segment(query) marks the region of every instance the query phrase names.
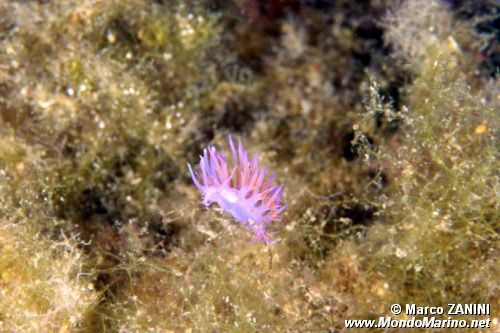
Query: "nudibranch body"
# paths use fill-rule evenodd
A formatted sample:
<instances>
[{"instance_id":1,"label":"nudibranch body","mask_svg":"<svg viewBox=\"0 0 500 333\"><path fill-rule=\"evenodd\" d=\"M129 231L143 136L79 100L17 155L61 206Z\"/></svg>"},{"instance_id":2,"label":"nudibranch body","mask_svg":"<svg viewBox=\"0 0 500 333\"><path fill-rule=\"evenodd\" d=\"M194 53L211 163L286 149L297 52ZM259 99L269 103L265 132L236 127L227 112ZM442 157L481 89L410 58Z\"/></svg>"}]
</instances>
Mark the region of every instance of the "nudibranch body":
<instances>
[{"instance_id":1,"label":"nudibranch body","mask_svg":"<svg viewBox=\"0 0 500 333\"><path fill-rule=\"evenodd\" d=\"M230 167L223 150L220 154L212 145L208 147L200 158L201 179L199 173L193 171L190 165L188 164L190 174L195 184L203 194L203 204L208 206L215 201L223 210L230 214L252 232L257 240L269 243L271 239L267 229L268 223L281 220L283 211L288 207L279 203L283 192L283 186L272 186L275 174L271 173L266 180L266 170L263 166L259 171L258 160L258 154L249 162L247 153L243 147L241 141L238 141L238 149L236 150L231 137L229 137L229 142L232 153L232 163Z\"/></svg>"}]
</instances>

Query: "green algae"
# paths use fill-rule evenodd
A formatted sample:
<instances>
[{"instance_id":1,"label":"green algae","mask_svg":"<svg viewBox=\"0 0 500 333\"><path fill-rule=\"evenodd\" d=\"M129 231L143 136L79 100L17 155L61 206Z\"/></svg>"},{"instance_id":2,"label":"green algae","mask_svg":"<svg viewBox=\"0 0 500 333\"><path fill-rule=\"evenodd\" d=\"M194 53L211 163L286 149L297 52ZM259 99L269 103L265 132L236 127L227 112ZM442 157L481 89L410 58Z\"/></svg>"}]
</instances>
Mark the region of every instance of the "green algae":
<instances>
[{"instance_id":1,"label":"green algae","mask_svg":"<svg viewBox=\"0 0 500 333\"><path fill-rule=\"evenodd\" d=\"M0 2L0 31L0 285L0 328L5 331L104 332L317 332L344 331L344 318L369 319L387 314L393 302L440 306L449 302L498 304L498 119L499 93L497 81L480 75L474 52L478 45L472 24L455 17L450 9L438 1L407 1L401 5L341 1L320 11L313 6L266 7L267 14L255 10L255 1L227 3L135 0L131 1L96 1ZM252 243L249 235L225 214L199 206L199 194L190 181L185 162L195 163L202 148L211 143L223 146L228 133L243 138L251 152L260 151L262 162L284 179L287 208L283 223L273 226L277 240L268 247Z\"/></svg>"}]
</instances>

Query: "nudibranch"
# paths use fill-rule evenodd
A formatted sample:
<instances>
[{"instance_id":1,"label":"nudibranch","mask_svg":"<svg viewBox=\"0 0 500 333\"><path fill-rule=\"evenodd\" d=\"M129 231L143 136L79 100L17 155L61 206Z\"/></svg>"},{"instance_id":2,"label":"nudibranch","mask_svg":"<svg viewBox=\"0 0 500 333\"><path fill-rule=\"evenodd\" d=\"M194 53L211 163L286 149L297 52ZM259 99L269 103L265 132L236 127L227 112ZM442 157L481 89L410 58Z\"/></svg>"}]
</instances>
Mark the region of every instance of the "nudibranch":
<instances>
[{"instance_id":1,"label":"nudibranch","mask_svg":"<svg viewBox=\"0 0 500 333\"><path fill-rule=\"evenodd\" d=\"M240 140L236 151L232 138L229 136L229 143L232 153L232 162L227 161L223 149L220 154L214 146L209 146L200 157L201 178L198 172L194 172L188 163L189 171L195 185L201 191L204 205L208 206L215 201L224 211L230 214L254 234L256 240L268 243L272 241L267 229L267 225L274 221L280 221L283 213L287 206L279 203L283 192L283 185L272 185L275 175L272 171L266 180L266 168L259 169L258 162L258 153L255 154L251 162L249 162L248 156Z\"/></svg>"}]
</instances>

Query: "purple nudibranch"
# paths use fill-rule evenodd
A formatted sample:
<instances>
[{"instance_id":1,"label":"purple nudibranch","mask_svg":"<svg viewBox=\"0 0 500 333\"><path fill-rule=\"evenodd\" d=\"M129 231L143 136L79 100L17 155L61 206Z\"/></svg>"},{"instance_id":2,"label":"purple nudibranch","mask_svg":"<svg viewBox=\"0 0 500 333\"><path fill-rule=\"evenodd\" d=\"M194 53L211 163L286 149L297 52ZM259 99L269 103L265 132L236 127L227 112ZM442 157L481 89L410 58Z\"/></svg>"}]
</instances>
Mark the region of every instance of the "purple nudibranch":
<instances>
[{"instance_id":1,"label":"purple nudibranch","mask_svg":"<svg viewBox=\"0 0 500 333\"><path fill-rule=\"evenodd\" d=\"M247 228L252 231L257 241L271 242L270 234L266 231L268 223L281 220L283 211L288 207L279 203L283 192L283 186L271 186L275 176L273 172L265 180L266 170L263 166L259 171L258 162L258 153L255 154L253 160L249 162L247 154L242 145L241 141L238 141L238 150L236 150L231 137L229 135L229 142L232 153L232 163L228 170L229 163L226 159L224 151L219 154L214 146L209 146L200 158L201 179L199 173L193 171L188 163L188 168L194 183L202 193L204 205L208 206L215 201L223 210L230 214Z\"/></svg>"}]
</instances>

